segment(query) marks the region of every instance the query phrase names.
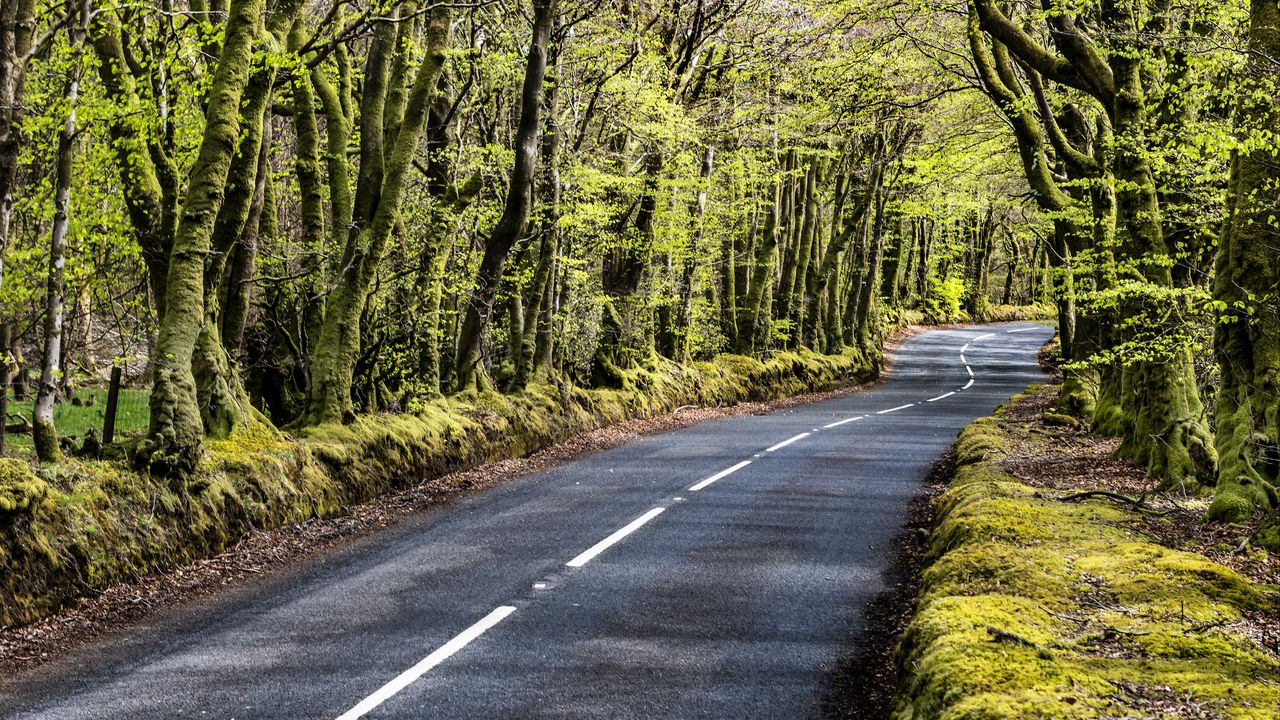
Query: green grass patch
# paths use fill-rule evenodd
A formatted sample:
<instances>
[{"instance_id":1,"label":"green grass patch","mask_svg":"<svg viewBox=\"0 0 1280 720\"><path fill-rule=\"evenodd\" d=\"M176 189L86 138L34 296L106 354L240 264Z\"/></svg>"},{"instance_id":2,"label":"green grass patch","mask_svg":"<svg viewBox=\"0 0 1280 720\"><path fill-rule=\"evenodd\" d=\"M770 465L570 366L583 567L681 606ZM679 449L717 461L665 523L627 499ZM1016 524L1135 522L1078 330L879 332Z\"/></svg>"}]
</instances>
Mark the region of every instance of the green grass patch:
<instances>
[{"instance_id":1,"label":"green grass patch","mask_svg":"<svg viewBox=\"0 0 1280 720\"><path fill-rule=\"evenodd\" d=\"M54 407L54 422L59 435L82 439L90 428L101 436L106 412L108 391L104 388L81 388L74 393L80 404L67 401L56 403ZM149 421L149 391L122 388L119 395L116 419L116 434L142 433L146 431ZM6 449L22 455L31 455L34 451L31 434L8 433L6 437ZM8 409L11 414L20 415L29 422L32 417L34 400L29 398L20 402L10 397Z\"/></svg>"}]
</instances>

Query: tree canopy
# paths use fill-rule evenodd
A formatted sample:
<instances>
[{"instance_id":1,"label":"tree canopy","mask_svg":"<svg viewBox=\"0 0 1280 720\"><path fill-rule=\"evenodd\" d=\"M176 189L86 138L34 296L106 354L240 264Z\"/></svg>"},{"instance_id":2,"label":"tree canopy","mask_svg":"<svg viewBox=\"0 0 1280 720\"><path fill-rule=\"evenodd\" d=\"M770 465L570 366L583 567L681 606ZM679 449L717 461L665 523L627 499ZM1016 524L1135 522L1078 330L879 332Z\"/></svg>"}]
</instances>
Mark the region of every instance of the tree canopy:
<instances>
[{"instance_id":1,"label":"tree canopy","mask_svg":"<svg viewBox=\"0 0 1280 720\"><path fill-rule=\"evenodd\" d=\"M180 478L198 464L206 441L249 427L284 429L348 422L359 413L412 413L444 394L518 393L531 385L631 387L638 368L802 348L875 356L888 329L905 321L952 322L1009 316L1008 306L1046 305L1057 320L1065 378L1060 405L1122 443L1162 489L1216 494L1212 518L1231 521L1280 507L1280 334L1276 253L1278 6L1181 0L1074 1L716 0L512 0L430 4L416 0L162 0L155 7L111 0L0 0L0 384L35 399L31 428L40 459L56 462L60 444L51 409L117 366L150 396L149 428L128 446L136 465Z\"/></svg>"}]
</instances>

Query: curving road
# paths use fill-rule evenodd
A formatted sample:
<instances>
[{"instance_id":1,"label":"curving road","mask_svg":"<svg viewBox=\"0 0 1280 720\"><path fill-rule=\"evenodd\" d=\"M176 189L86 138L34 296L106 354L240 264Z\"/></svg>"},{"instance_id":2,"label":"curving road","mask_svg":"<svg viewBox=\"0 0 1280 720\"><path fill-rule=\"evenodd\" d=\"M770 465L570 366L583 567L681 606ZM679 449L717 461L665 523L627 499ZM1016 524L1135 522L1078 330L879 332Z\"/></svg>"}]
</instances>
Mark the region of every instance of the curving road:
<instances>
[{"instance_id":1,"label":"curving road","mask_svg":"<svg viewBox=\"0 0 1280 720\"><path fill-rule=\"evenodd\" d=\"M859 610L879 592L888 548L921 481L961 428L1044 375L1036 364L1037 349L1053 335L1044 325L1018 323L925 332L898 349L889 381L865 392L760 416L733 417L648 437L498 487L408 521L271 580L172 612L142 628L0 686L0 718L55 720L102 718L253 718L325 720L367 718L792 718L814 715L829 669L857 632Z\"/></svg>"}]
</instances>

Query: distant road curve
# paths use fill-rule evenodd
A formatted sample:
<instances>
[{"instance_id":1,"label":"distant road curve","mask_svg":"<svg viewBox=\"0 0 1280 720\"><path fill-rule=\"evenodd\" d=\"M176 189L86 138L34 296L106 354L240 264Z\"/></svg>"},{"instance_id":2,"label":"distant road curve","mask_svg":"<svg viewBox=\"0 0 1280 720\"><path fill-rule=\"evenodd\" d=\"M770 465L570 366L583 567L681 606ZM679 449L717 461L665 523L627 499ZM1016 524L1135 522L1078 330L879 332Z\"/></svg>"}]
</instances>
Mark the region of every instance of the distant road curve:
<instances>
[{"instance_id":1,"label":"distant road curve","mask_svg":"<svg viewBox=\"0 0 1280 720\"><path fill-rule=\"evenodd\" d=\"M924 332L895 351L891 378L869 391L758 416L736 416L647 437L517 480L424 514L254 586L171 611L148 624L0 686L0 717L48 720L174 718L353 720L357 718L795 718L813 715L827 673L857 631L859 610L881 590L888 549L922 480L962 427L1031 383L1046 379L1035 358L1053 331L1040 324L1014 323Z\"/></svg>"}]
</instances>

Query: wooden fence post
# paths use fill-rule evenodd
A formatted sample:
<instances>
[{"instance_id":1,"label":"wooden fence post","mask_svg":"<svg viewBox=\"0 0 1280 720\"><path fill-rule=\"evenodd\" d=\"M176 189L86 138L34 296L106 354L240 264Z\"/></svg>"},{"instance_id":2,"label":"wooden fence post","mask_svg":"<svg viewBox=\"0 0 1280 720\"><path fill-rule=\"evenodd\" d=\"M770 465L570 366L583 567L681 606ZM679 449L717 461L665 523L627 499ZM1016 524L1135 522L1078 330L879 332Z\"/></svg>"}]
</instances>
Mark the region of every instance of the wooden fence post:
<instances>
[{"instance_id":1,"label":"wooden fence post","mask_svg":"<svg viewBox=\"0 0 1280 720\"><path fill-rule=\"evenodd\" d=\"M122 375L122 368L117 365L112 368L105 412L102 439L103 446L112 443L114 435L119 393Z\"/></svg>"}]
</instances>

